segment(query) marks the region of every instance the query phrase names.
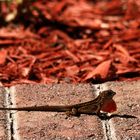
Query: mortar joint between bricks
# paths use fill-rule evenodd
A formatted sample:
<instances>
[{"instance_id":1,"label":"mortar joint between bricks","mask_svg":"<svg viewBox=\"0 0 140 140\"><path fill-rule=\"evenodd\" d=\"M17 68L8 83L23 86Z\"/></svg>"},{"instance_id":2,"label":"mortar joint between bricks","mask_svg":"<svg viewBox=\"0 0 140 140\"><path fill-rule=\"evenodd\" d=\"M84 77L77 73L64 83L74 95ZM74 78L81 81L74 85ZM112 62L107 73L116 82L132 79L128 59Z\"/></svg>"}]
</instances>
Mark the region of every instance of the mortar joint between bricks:
<instances>
[{"instance_id":1,"label":"mortar joint between bricks","mask_svg":"<svg viewBox=\"0 0 140 140\"><path fill-rule=\"evenodd\" d=\"M7 117L7 121L8 135L8 140L14 140L13 135L14 131L13 130L13 121L12 112L11 111L7 111L6 115ZM5 88L6 93L5 94L5 106L8 107L10 107L8 106L12 104L11 100L10 89L9 88Z\"/></svg>"}]
</instances>

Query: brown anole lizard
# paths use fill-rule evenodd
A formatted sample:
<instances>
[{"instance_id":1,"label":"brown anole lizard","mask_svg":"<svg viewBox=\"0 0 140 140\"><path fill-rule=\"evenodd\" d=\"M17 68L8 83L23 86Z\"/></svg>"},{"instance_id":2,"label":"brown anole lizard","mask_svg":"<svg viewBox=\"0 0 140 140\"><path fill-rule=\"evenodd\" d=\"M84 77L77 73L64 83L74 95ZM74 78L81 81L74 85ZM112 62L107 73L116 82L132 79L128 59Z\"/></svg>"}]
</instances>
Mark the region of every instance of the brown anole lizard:
<instances>
[{"instance_id":1,"label":"brown anole lizard","mask_svg":"<svg viewBox=\"0 0 140 140\"><path fill-rule=\"evenodd\" d=\"M96 113L98 116L100 113L100 112L104 106L106 106L109 102L113 100L112 97L113 99L113 97L116 93L113 91L111 90L108 90L100 92L98 96L93 100L86 102L72 105L60 106L62 105L58 106L51 106L47 105L41 106L22 107L12 108L0 107L0 110L9 110L26 111L43 111L60 112L66 112L67 115L72 115L76 116L80 114L91 114Z\"/></svg>"}]
</instances>

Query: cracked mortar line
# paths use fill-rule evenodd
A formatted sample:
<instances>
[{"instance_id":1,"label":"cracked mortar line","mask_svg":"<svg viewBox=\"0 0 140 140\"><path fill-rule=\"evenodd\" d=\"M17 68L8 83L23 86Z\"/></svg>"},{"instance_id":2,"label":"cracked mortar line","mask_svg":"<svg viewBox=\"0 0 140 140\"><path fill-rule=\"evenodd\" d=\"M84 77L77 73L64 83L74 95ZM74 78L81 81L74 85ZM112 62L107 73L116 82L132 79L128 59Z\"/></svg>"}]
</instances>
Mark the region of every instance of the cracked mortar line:
<instances>
[{"instance_id":1,"label":"cracked mortar line","mask_svg":"<svg viewBox=\"0 0 140 140\"><path fill-rule=\"evenodd\" d=\"M115 130L114 125L112 121L113 120L103 120L101 121L102 123L103 128L104 132L105 138L107 140L117 140ZM108 90L109 89L107 85L108 84L100 84L98 85L99 84L95 85L95 89L96 88L100 91Z\"/></svg>"},{"instance_id":2,"label":"cracked mortar line","mask_svg":"<svg viewBox=\"0 0 140 140\"><path fill-rule=\"evenodd\" d=\"M6 116L7 114L7 120L8 124L7 122L8 134L8 140L17 140L15 139L19 140L17 136L15 135L17 135L16 132L17 128L16 130L17 127L16 116L13 112L16 112L14 111L7 111ZM14 92L15 94L15 88L13 87L9 87L11 88L5 88L6 93L5 96L5 105L6 107L10 107L11 105L15 104L15 96ZM12 97L11 95L12 93Z\"/></svg>"},{"instance_id":3,"label":"cracked mortar line","mask_svg":"<svg viewBox=\"0 0 140 140\"><path fill-rule=\"evenodd\" d=\"M7 121L7 123L6 124L8 129L7 130L8 136L8 140L12 140L12 121L11 114L8 110L6 113ZM10 103L11 103L10 98L10 92L9 88L5 88L5 93L6 91L5 96L5 106L8 107L9 107Z\"/></svg>"},{"instance_id":4,"label":"cracked mortar line","mask_svg":"<svg viewBox=\"0 0 140 140\"><path fill-rule=\"evenodd\" d=\"M13 140L20 140L19 136L17 132L18 128L17 121L17 116L15 112L17 111L10 111L11 115L12 125L12 129L13 131L12 136ZM9 95L10 93L10 97L12 105L15 105L15 90L16 92L15 87L10 87L9 91L10 91ZM12 95L12 96L11 97L11 95Z\"/></svg>"}]
</instances>

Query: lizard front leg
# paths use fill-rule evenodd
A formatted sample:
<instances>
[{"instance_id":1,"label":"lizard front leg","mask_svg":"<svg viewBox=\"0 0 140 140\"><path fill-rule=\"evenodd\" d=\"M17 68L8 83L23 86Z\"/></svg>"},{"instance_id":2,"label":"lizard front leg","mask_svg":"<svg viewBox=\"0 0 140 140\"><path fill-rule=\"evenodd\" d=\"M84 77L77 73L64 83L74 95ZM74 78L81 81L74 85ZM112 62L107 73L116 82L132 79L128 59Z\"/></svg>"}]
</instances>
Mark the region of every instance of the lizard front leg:
<instances>
[{"instance_id":1,"label":"lizard front leg","mask_svg":"<svg viewBox=\"0 0 140 140\"><path fill-rule=\"evenodd\" d=\"M96 115L100 116L100 113L101 107L102 106L98 105L96 110L95 111Z\"/></svg>"}]
</instances>

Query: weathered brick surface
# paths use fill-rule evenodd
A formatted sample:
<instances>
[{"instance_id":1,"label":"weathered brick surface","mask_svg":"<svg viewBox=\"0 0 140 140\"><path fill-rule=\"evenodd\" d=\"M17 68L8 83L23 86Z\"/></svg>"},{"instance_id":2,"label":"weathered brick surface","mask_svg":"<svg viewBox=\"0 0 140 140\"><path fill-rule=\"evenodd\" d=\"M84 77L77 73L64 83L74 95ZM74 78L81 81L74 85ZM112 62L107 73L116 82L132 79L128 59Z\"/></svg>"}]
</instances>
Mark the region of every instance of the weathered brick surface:
<instances>
[{"instance_id":1,"label":"weathered brick surface","mask_svg":"<svg viewBox=\"0 0 140 140\"><path fill-rule=\"evenodd\" d=\"M7 128L8 130L7 123L7 116L5 111L0 111L0 140L7 140L8 138L8 131ZM6 92L4 88L2 87L0 87L0 106L4 106L5 98L5 94Z\"/></svg>"},{"instance_id":2,"label":"weathered brick surface","mask_svg":"<svg viewBox=\"0 0 140 140\"><path fill-rule=\"evenodd\" d=\"M12 112L8 111L0 111L0 140L6 140L10 139L10 135L14 140L47 140L54 139L59 140L64 140L68 139L73 140L91 140L95 139L99 140L101 139L106 140L139 140L140 138L140 85L140 81L135 81L133 82L110 82L94 86L100 91L107 89L111 89L117 92L114 98L117 104L118 108L117 112L109 118L105 120L100 120L97 116L93 115L82 115L79 117L72 117L66 118L65 113L49 112L22 112L16 111ZM75 85L71 84L61 84L39 85L40 84L32 85L25 84L23 85L17 85L10 88L10 92L12 104L17 107L27 106L51 105L62 105L73 104L87 101L93 99L95 96L95 89L93 85L87 84L79 84ZM6 92L4 88L0 87L0 106L4 106ZM10 119L14 123L11 123L7 116L9 112Z\"/></svg>"},{"instance_id":3,"label":"weathered brick surface","mask_svg":"<svg viewBox=\"0 0 140 140\"><path fill-rule=\"evenodd\" d=\"M14 122L13 126L14 128L14 138L16 139L25 140L23 139L29 140L33 140L31 139L37 140L42 139L40 140L55 139L62 139L60 140L67 139L79 140L92 139L105 139L104 137L104 133L100 119L97 116L93 115L94 116L88 115L81 115L81 117L71 117L66 119L66 115L64 113L50 112L17 112L13 114ZM56 84L54 85L19 85L15 86L10 89L13 102L16 106L21 107L19 106L44 105L48 104L51 105L63 105L79 103L93 99L94 96L93 91L95 89L88 84L79 84L75 85L71 84Z\"/></svg>"},{"instance_id":4,"label":"weathered brick surface","mask_svg":"<svg viewBox=\"0 0 140 140\"><path fill-rule=\"evenodd\" d=\"M135 140L139 140L140 138L140 81L135 81L133 82L110 82L106 84L108 88L110 88L117 92L117 94L114 99L116 100L118 108L117 115L115 116L110 120L112 132L114 129L113 135L115 135L116 139L119 140L128 140L132 139Z\"/></svg>"}]
</instances>

